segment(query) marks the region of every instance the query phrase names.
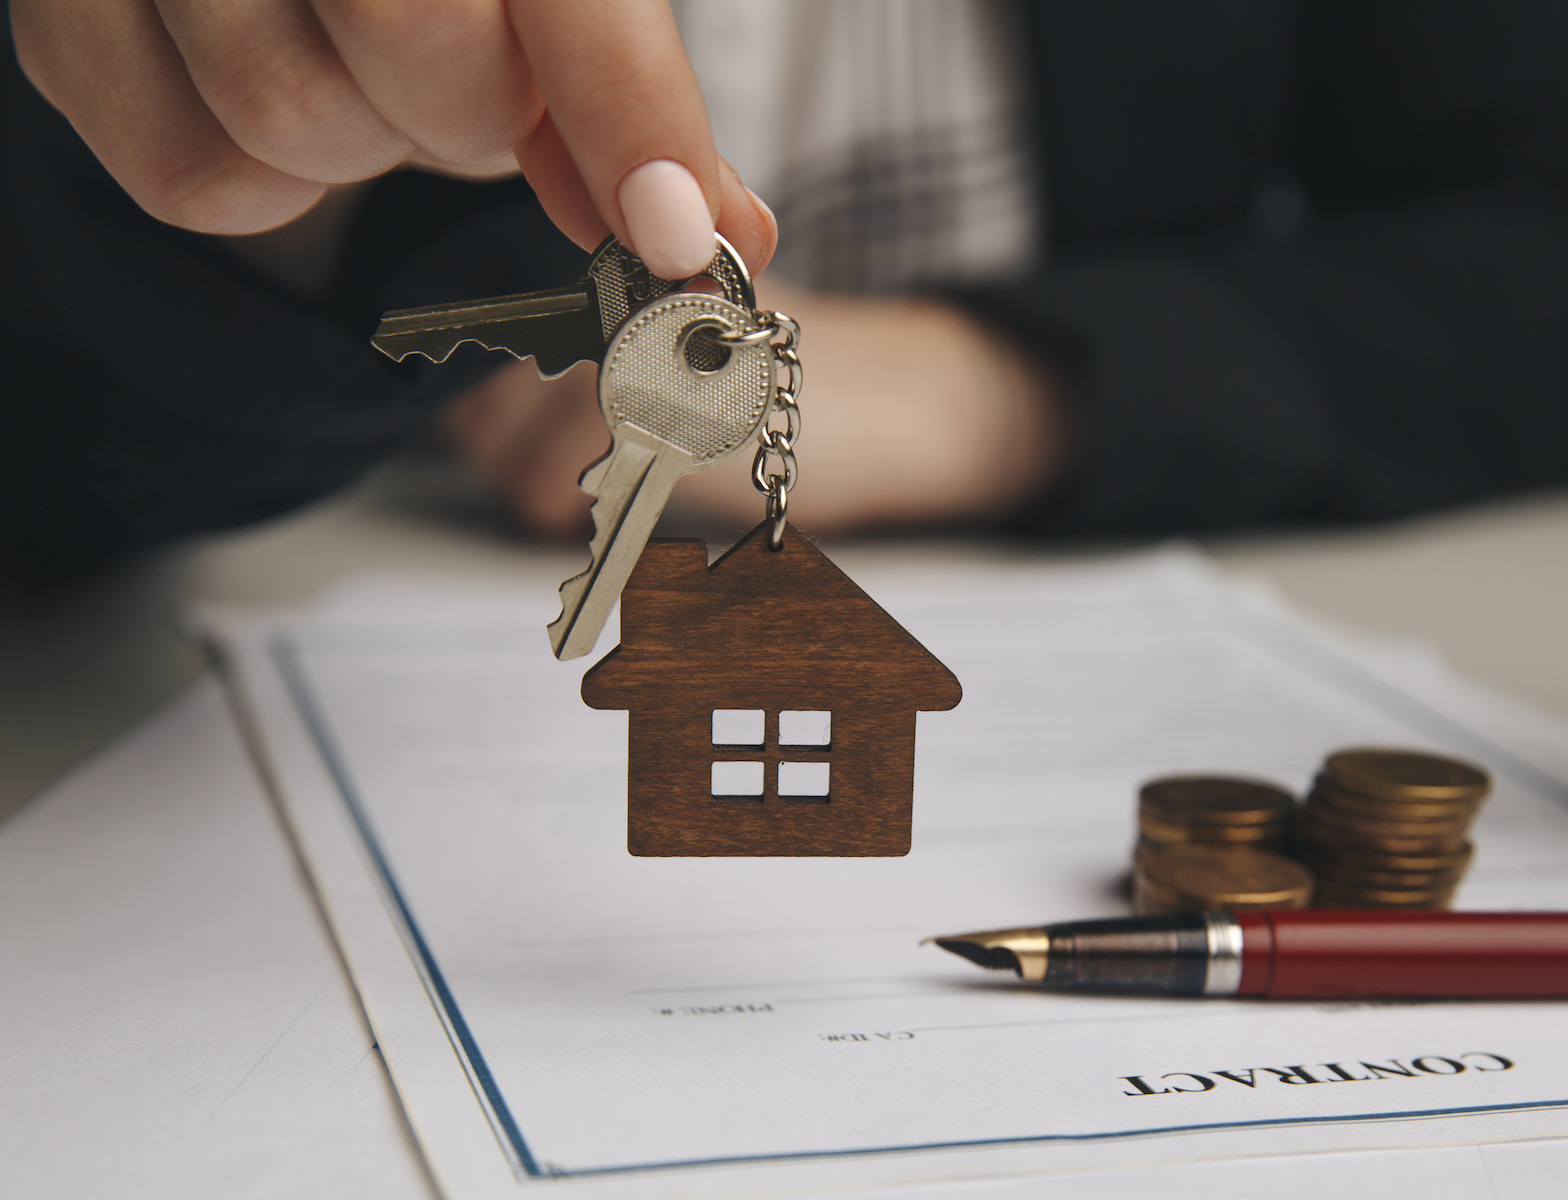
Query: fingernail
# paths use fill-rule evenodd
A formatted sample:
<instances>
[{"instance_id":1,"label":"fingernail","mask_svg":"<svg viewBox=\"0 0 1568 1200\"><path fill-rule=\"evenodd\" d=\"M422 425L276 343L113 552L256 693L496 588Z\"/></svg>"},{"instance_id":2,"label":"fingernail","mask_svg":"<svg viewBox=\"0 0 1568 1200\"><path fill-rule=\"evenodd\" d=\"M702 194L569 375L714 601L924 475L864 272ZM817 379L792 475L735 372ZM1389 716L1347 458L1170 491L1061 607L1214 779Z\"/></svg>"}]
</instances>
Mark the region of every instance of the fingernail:
<instances>
[{"instance_id":1,"label":"fingernail","mask_svg":"<svg viewBox=\"0 0 1568 1200\"><path fill-rule=\"evenodd\" d=\"M778 226L777 220L770 206L757 194L748 187L745 189L754 206L765 219L770 226L775 237L777 236Z\"/></svg>"},{"instance_id":2,"label":"fingernail","mask_svg":"<svg viewBox=\"0 0 1568 1200\"><path fill-rule=\"evenodd\" d=\"M704 196L694 176L680 163L670 160L651 160L630 171L621 181L617 195L633 250L655 274L670 280L683 280L702 272L715 254L715 227Z\"/></svg>"}]
</instances>

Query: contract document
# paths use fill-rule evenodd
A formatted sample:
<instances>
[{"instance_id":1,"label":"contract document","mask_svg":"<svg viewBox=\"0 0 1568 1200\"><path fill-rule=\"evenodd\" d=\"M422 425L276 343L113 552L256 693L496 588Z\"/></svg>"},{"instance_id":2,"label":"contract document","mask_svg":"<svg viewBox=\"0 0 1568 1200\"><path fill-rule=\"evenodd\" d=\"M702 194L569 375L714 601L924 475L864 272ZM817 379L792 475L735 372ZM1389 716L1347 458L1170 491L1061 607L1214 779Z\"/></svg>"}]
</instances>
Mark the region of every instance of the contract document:
<instances>
[{"instance_id":1,"label":"contract document","mask_svg":"<svg viewBox=\"0 0 1568 1200\"><path fill-rule=\"evenodd\" d=\"M817 1191L1306 1151L1458 1144L1568 1134L1568 1005L1553 1003L1294 1003L1064 996L1042 993L918 944L927 935L1124 913L1138 783L1154 775L1193 770L1258 775L1303 791L1328 751L1357 743L1433 748L1484 764L1497 785L1476 826L1476 857L1459 908L1561 908L1568 899L1568 732L1532 711L1459 682L1427 654L1320 631L1179 553L1090 567L963 565L883 571L847 563L860 584L959 676L965 695L958 709L919 715L913 851L901 859L648 859L625 852L626 715L587 709L577 696L582 670L615 644L614 628L576 665L553 660L542 627L559 610L554 588L373 585L305 614L214 618L237 694L433 1175L450 1200L510 1196L547 1186L604 1196L694 1196Z\"/></svg>"}]
</instances>

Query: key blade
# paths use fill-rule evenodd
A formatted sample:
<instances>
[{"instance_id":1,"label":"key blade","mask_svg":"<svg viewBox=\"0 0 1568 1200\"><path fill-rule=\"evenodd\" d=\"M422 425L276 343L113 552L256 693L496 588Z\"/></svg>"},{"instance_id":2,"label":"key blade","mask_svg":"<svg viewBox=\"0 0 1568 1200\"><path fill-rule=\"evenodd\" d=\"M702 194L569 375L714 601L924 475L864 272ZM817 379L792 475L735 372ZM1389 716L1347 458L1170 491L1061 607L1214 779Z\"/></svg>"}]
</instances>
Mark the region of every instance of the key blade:
<instances>
[{"instance_id":1,"label":"key blade","mask_svg":"<svg viewBox=\"0 0 1568 1200\"><path fill-rule=\"evenodd\" d=\"M593 284L570 287L467 302L390 311L384 315L371 344L398 362L417 353L437 363L444 362L459 345L471 341L488 350L504 350L521 359L533 356L542 378L553 378L581 361L599 361L604 348L592 321L557 322L556 337L540 338L540 321L586 313L594 303ZM570 336L574 328L581 328L588 336Z\"/></svg>"},{"instance_id":2,"label":"key blade","mask_svg":"<svg viewBox=\"0 0 1568 1200\"><path fill-rule=\"evenodd\" d=\"M710 367L690 359L687 339L698 326L713 326L746 334L757 327L750 312L716 296L679 292L653 302L634 315L611 342L600 370L600 407L613 436L611 452L584 472L581 487L595 497L591 567L561 586L562 614L548 628L557 658L574 658L591 650L680 476L712 467L740 453L766 419L774 396L775 376L772 347L765 342L728 348L724 362Z\"/></svg>"},{"instance_id":3,"label":"key blade","mask_svg":"<svg viewBox=\"0 0 1568 1200\"><path fill-rule=\"evenodd\" d=\"M591 512L596 530L590 544L591 566L561 585L562 614L547 626L552 648L559 661L575 658L591 652L678 479L689 470L690 457L637 428L625 425L617 431L610 453L584 473L584 487L596 496Z\"/></svg>"},{"instance_id":4,"label":"key blade","mask_svg":"<svg viewBox=\"0 0 1568 1200\"><path fill-rule=\"evenodd\" d=\"M570 287L457 303L396 310L385 314L371 343L397 362L417 353L436 363L444 362L461 343L472 342L488 350L504 350L520 359L533 358L541 377L551 380L583 361L601 362L606 345L634 313L673 290L674 282L654 276L638 258L612 237L601 243L578 282ZM750 311L756 304L748 271L728 243L719 237L717 251L704 273L719 284L727 298Z\"/></svg>"}]
</instances>

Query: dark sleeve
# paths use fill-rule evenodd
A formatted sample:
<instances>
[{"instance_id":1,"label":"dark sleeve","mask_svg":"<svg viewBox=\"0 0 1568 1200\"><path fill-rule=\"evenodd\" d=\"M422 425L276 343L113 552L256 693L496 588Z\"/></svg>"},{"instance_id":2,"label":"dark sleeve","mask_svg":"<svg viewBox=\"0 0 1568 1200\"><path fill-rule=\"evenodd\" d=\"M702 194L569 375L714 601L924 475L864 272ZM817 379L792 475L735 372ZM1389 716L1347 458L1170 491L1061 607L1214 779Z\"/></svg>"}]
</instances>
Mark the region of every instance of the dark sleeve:
<instances>
[{"instance_id":1,"label":"dark sleeve","mask_svg":"<svg viewBox=\"0 0 1568 1200\"><path fill-rule=\"evenodd\" d=\"M443 367L393 365L368 345L380 309L570 283L585 257L553 231L524 185L467 185L406 173L391 176L370 196L333 294L318 305L291 297L256 276L212 240L149 219L113 183L64 120L41 100L21 74L7 41L0 56L0 533L0 577L55 577L83 573L146 547L283 513L343 486L422 432L445 397L495 364L493 356L462 351Z\"/></svg>"},{"instance_id":2,"label":"dark sleeve","mask_svg":"<svg viewBox=\"0 0 1568 1200\"><path fill-rule=\"evenodd\" d=\"M1157 533L1385 518L1568 480L1568 5L1553 1L1361 0L1295 5L1194 3L1166 6L1173 55L1112 67L1131 21L1084 54L1083 13L1153 7L1108 0L1105 6L1040 5L1077 12L1036 25L1042 74L1053 79L1040 99L1047 179L1056 170L1063 241L1051 264L1030 286L968 298L1065 365L1078 441L1075 477L1022 519L1029 529L1090 533ZM1138 124L1137 105L1177 105L1197 91L1196 133L1175 113ZM1112 180L1122 198L1073 194L1078 176ZM1169 58L1196 63L1204 83L1161 75ZM1102 112L1072 108L1099 87ZM1130 165L1119 171L1104 162L1125 150ZM1220 15L1205 29L1193 14Z\"/></svg>"}]
</instances>

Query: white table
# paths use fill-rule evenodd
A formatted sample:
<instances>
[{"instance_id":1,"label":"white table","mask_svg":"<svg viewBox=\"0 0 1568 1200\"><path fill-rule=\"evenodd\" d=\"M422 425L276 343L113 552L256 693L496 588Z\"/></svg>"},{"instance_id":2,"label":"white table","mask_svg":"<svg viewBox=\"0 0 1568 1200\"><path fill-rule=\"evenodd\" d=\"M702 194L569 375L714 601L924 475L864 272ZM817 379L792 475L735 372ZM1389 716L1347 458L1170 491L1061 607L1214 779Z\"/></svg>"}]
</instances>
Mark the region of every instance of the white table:
<instances>
[{"instance_id":1,"label":"white table","mask_svg":"<svg viewBox=\"0 0 1568 1200\"><path fill-rule=\"evenodd\" d=\"M138 737L113 746L0 827L0 1181L4 1195L228 1196L239 1195L422 1197L431 1194L347 980L209 677ZM525 550L440 469L405 463L343 498L285 522L188 549L53 605L9 605L0 623L0 810L17 807L47 782L202 675L202 655L178 635L174 613L189 598L268 605L296 601L369 569L558 581L582 562L582 549ZM1568 497L1545 497L1376 530L1227 542L1208 547L1228 568L1271 584L1302 609L1355 628L1419 638L1438 645L1463 672L1568 714ZM1546 1195L1568 1165L1565 1143L1293 1160L1288 1166L1236 1162L1188 1169L1183 1182L1196 1193L1307 1196L1350 1185L1442 1197ZM836 547L845 567L887 557L921 557L949 571L977 558L1028 553L1016 546L896 543ZM1053 1180L1057 1198L1170 1193L1171 1180L1133 1172Z\"/></svg>"}]
</instances>

